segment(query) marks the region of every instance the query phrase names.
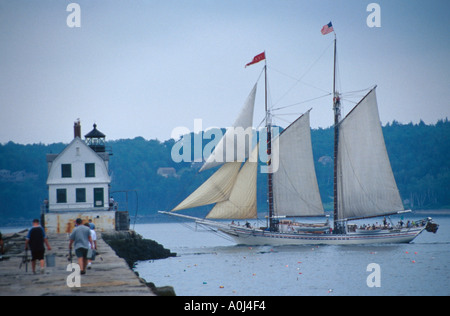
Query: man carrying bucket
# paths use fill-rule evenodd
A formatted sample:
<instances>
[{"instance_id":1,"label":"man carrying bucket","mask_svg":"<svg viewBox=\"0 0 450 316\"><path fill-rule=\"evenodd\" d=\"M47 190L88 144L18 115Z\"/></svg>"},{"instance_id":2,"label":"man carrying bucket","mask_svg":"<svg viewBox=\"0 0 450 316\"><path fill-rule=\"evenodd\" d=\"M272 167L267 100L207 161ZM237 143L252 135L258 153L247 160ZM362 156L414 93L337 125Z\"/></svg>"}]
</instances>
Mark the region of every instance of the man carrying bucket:
<instances>
[{"instance_id":1,"label":"man carrying bucket","mask_svg":"<svg viewBox=\"0 0 450 316\"><path fill-rule=\"evenodd\" d=\"M40 260L40 272L44 274L44 264L45 266L44 257L45 251L44 242L50 252L51 249L46 234L38 219L33 219L33 227L30 229L26 238L25 247L26 252L30 248L32 256L31 262L33 274L37 273L35 270L36 266L36 260Z\"/></svg>"},{"instance_id":2,"label":"man carrying bucket","mask_svg":"<svg viewBox=\"0 0 450 316\"><path fill-rule=\"evenodd\" d=\"M85 275L88 261L87 257L88 249L93 245L90 228L83 225L82 222L83 222L81 218L77 218L76 221L77 226L72 232L70 236L69 249L71 253L72 246L73 244L75 249L75 253L78 259L78 263L81 269L80 273Z\"/></svg>"}]
</instances>

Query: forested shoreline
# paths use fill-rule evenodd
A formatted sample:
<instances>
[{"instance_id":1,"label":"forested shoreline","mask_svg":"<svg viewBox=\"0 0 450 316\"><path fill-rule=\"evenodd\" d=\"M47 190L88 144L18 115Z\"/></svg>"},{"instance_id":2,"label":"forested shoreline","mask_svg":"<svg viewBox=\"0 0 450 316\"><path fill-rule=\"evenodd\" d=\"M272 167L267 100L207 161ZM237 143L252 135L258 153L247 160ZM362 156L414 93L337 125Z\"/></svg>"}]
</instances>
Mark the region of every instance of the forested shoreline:
<instances>
[{"instance_id":1,"label":"forested shoreline","mask_svg":"<svg viewBox=\"0 0 450 316\"><path fill-rule=\"evenodd\" d=\"M198 173L198 165L187 162L176 163L171 159L172 146L176 143L173 139L165 141L147 140L140 136L133 139L107 140L107 146L113 150L110 159L110 173L112 177L111 191L116 192L114 197L122 208L128 207L133 216L137 208L140 215L147 216L154 214L159 210L169 210L184 198L209 177L212 171ZM434 124L426 124L422 121L417 124L402 124L395 121L383 126L385 141L396 181L406 208L415 209L441 209L450 208L450 124L446 118ZM60 143L52 144L38 144L26 145L9 142L0 145L0 223L14 219L26 219L39 216L41 202L48 197L46 182L47 176L46 153L60 153L67 144ZM327 209L332 208L333 182L333 128L311 129L314 158L319 186L324 204ZM261 176L257 181L261 188L258 191L258 211L265 211L266 203L265 188L266 184L265 177ZM160 167L173 172L168 174L162 173ZM130 190L127 204L125 192Z\"/></svg>"}]
</instances>

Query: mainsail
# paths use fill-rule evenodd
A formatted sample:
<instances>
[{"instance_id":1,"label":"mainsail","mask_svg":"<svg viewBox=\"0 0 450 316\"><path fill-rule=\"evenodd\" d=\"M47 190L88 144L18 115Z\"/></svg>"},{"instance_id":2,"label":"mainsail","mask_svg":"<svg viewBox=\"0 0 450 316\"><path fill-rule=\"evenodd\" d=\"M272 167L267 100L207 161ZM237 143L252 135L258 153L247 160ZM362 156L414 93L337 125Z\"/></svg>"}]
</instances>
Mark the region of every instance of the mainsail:
<instances>
[{"instance_id":1,"label":"mainsail","mask_svg":"<svg viewBox=\"0 0 450 316\"><path fill-rule=\"evenodd\" d=\"M273 141L273 164L278 166L278 170L273 175L273 186L275 214L279 216L323 216L324 212L317 181L313 158L310 129L310 111L308 111L294 122L282 132L278 138Z\"/></svg>"},{"instance_id":2,"label":"mainsail","mask_svg":"<svg viewBox=\"0 0 450 316\"><path fill-rule=\"evenodd\" d=\"M375 89L374 87L339 124L338 167L338 219L366 218L391 214L404 210L402 202L392 171L383 136L378 111Z\"/></svg>"}]
</instances>

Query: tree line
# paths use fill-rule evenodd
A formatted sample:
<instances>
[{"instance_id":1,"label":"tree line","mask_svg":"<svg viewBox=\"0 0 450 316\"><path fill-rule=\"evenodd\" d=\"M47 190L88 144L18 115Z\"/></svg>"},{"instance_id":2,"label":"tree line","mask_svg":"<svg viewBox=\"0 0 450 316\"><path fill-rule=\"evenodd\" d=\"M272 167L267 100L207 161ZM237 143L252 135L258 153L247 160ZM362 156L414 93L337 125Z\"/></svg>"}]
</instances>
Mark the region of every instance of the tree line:
<instances>
[{"instance_id":1,"label":"tree line","mask_svg":"<svg viewBox=\"0 0 450 316\"><path fill-rule=\"evenodd\" d=\"M119 202L119 206L133 212L138 208L140 215L153 215L159 210L169 210L174 207L209 177L214 170L198 173L199 165L186 162L176 163L171 158L172 147L176 143L173 139L162 142L154 139L147 140L141 137L130 139L113 140L106 142L113 154L110 158L111 190L114 194L114 199ZM382 127L394 175L406 209L429 209L450 208L450 151L450 124L446 118L434 124L426 124L422 121L417 124L402 124L395 121ZM6 219L38 217L41 202L49 197L46 185L47 173L46 153L60 153L67 144L57 143L48 145L42 144L25 145L9 142L0 146L0 223ZM333 201L333 128L319 128L311 131L316 172L323 201L326 209L331 210ZM258 180L258 209L263 212L267 208L266 179L262 175ZM166 174L158 174L159 168L172 168L176 173ZM137 194L130 194L126 197L126 190L135 190Z\"/></svg>"}]
</instances>

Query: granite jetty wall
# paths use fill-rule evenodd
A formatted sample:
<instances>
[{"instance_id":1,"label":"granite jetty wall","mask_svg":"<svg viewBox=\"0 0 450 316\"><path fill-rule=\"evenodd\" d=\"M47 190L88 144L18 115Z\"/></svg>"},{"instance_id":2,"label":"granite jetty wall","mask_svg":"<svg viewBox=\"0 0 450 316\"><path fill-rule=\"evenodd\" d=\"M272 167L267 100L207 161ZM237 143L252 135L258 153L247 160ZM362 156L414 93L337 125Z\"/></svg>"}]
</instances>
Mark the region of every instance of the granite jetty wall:
<instances>
[{"instance_id":1,"label":"granite jetty wall","mask_svg":"<svg viewBox=\"0 0 450 316\"><path fill-rule=\"evenodd\" d=\"M176 256L176 253L173 253L155 241L143 238L142 236L131 230L130 231L108 232L102 233L102 237L105 242L114 249L117 255L126 260L131 269L136 261L152 260L157 259L163 259Z\"/></svg>"},{"instance_id":2,"label":"granite jetty wall","mask_svg":"<svg viewBox=\"0 0 450 316\"><path fill-rule=\"evenodd\" d=\"M68 265L71 263L68 248L69 241L68 234L48 234L49 242L52 249L46 253L55 255L55 266L46 268L42 274L38 264L36 269L37 273L33 275L30 262L23 263L25 253L24 247L27 230L16 233L3 235L6 250L5 254L0 256L0 296L104 296L108 295L137 296L176 295L172 287L166 287L158 288L142 279L131 269L133 260L150 260L140 256L131 258L126 253L122 253L120 246L115 250L103 239L102 234L98 234L98 255L92 265L92 269L88 270L86 274L80 276L79 286L73 285L71 275L74 270L68 270ZM132 244L137 249L142 249L146 252L154 247L157 253L164 253L167 257L176 255L152 241L147 241L133 231L112 233L107 236L108 241L115 240L117 244ZM71 262L77 263L75 255ZM125 257L121 258L116 251ZM28 258L32 258L29 251ZM147 253L146 258L151 258Z\"/></svg>"}]
</instances>

